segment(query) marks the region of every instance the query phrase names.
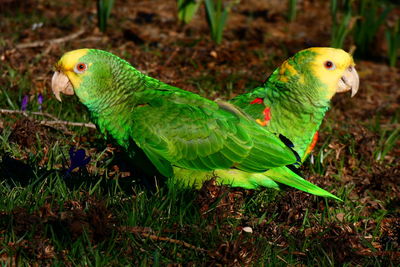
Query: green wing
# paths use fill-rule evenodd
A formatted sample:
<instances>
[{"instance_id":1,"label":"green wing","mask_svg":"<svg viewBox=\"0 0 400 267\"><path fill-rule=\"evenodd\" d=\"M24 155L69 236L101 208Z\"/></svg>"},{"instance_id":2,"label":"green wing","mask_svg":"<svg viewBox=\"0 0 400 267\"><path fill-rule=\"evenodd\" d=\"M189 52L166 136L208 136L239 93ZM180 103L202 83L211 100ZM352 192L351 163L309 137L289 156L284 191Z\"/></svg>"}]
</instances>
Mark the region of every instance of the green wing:
<instances>
[{"instance_id":1,"label":"green wing","mask_svg":"<svg viewBox=\"0 0 400 267\"><path fill-rule=\"evenodd\" d=\"M139 102L132 112L132 118L135 123L131 130L131 135L136 144L141 148L162 174L172 176L172 166L195 170L211 171L217 169L228 169L234 167L238 169L250 172L263 172L270 168L296 163L296 156L278 137L267 131L233 107L226 105L221 105L186 91L162 89L151 89L139 92L135 96Z\"/></svg>"}]
</instances>

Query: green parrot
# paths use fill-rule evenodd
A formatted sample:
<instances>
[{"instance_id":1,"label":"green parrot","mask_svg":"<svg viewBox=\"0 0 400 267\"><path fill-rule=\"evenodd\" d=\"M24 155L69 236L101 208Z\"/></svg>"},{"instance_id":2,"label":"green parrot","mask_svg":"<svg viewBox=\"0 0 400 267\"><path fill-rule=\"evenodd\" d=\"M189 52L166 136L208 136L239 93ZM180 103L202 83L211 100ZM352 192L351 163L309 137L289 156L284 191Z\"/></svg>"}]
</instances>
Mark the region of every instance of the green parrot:
<instances>
[{"instance_id":1,"label":"green parrot","mask_svg":"<svg viewBox=\"0 0 400 267\"><path fill-rule=\"evenodd\" d=\"M359 85L359 78L352 57L341 49L327 48L310 48L302 51L287 60L271 74L264 84L248 93L240 95L229 101L255 119L261 125L271 132L280 134L289 139L291 144L303 161L310 154L318 139L318 130L325 114L329 108L331 98L337 93L351 91L352 98L357 92Z\"/></svg>"},{"instance_id":2,"label":"green parrot","mask_svg":"<svg viewBox=\"0 0 400 267\"><path fill-rule=\"evenodd\" d=\"M52 89L57 99L61 102L60 93L68 95L76 94L81 103L87 107L95 124L104 135L110 136L130 154L137 166L145 166L149 162L165 177L173 178L187 185L201 186L202 182L215 176L219 183L246 188L270 187L279 189L279 183L285 184L315 195L340 199L330 193L305 180L293 171L293 166L300 164L304 149L296 148L297 144L302 146L303 139L295 136L295 144L291 139L297 134L304 135L304 132L296 130L290 124L291 119L287 114L297 112L299 116L316 112L323 106L325 112L329 105L329 100L336 92L352 90L353 94L358 90L358 78L352 57L342 50L327 48L316 48L300 52L286 62L273 74L263 87L257 88L251 93L237 97L230 103L219 101L212 101L190 92L168 85L141 73L125 61L108 52L94 49L81 49L68 52L58 61L52 80ZM259 110L262 106L271 110L270 115L271 119L265 124L266 116L259 118ZM309 131L315 132L324 116L318 114L315 119L317 126ZM290 127L283 132L276 131L283 129L273 125L280 124ZM269 80L282 82L273 87L268 85ZM298 70L290 66L291 61L300 66ZM296 62L295 58L303 58L304 62ZM291 107L280 115L284 107ZM282 86L285 82L294 88ZM300 71L308 71L308 75L303 75Z\"/></svg>"}]
</instances>

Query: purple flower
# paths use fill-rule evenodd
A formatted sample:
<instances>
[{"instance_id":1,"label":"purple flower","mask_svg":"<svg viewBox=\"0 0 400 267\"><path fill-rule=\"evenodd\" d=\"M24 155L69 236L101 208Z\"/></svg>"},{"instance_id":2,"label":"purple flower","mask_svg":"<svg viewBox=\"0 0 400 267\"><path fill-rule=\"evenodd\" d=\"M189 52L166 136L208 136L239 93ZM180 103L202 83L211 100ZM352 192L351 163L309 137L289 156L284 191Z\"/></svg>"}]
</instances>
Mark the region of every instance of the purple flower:
<instances>
[{"instance_id":1,"label":"purple flower","mask_svg":"<svg viewBox=\"0 0 400 267\"><path fill-rule=\"evenodd\" d=\"M24 111L26 111L29 99L28 95L25 95L22 100L21 106L21 110Z\"/></svg>"},{"instance_id":2,"label":"purple flower","mask_svg":"<svg viewBox=\"0 0 400 267\"><path fill-rule=\"evenodd\" d=\"M69 151L70 159L70 166L68 170L67 169L67 174L68 174L74 170L76 168L84 167L86 165L90 162L91 158L90 156L86 158L85 151L84 149L78 149L76 152L74 147L71 147Z\"/></svg>"},{"instance_id":3,"label":"purple flower","mask_svg":"<svg viewBox=\"0 0 400 267\"><path fill-rule=\"evenodd\" d=\"M42 109L43 97L41 93L39 93L38 96L37 100L38 102L39 107L38 108L40 112Z\"/></svg>"}]
</instances>

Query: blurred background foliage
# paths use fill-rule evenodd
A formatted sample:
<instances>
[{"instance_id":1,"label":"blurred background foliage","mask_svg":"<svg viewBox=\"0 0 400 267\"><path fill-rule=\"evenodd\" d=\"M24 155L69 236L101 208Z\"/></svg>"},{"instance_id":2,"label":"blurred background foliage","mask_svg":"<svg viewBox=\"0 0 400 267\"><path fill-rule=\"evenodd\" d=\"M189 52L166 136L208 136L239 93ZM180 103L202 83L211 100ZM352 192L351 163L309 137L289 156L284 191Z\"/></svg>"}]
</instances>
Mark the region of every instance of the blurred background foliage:
<instances>
[{"instance_id":1,"label":"blurred background foliage","mask_svg":"<svg viewBox=\"0 0 400 267\"><path fill-rule=\"evenodd\" d=\"M351 42L355 47L355 57L364 58L376 54L375 50L383 41L389 47L387 56L389 65L395 67L400 46L398 25L399 23L399 17L389 20L388 15L394 8L400 4L398 1L380 0L330 0L330 5L332 20L332 26L331 30L332 34L331 43L331 47L343 48L345 41ZM177 17L182 23L189 24L202 5L204 7L211 38L216 44L220 44L223 38L224 28L226 24L231 10L236 5L240 5L240 0L177 0L178 12ZM98 0L98 25L101 31L105 31L109 14L113 5L113 0ZM287 17L290 22L295 23L298 1L296 0L288 0L288 6ZM378 35L380 27L386 28L386 39Z\"/></svg>"}]
</instances>

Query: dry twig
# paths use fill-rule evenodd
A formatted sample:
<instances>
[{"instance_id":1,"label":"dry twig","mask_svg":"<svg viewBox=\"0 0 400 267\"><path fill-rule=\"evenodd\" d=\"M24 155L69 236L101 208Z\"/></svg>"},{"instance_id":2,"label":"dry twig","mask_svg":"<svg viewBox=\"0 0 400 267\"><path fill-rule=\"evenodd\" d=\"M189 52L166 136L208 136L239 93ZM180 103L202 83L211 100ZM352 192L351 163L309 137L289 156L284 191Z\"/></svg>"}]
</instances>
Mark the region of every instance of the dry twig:
<instances>
[{"instance_id":1,"label":"dry twig","mask_svg":"<svg viewBox=\"0 0 400 267\"><path fill-rule=\"evenodd\" d=\"M167 60L165 61L164 66L168 66L170 63L180 50L179 46L178 48L175 49L171 54Z\"/></svg>"},{"instance_id":2,"label":"dry twig","mask_svg":"<svg viewBox=\"0 0 400 267\"><path fill-rule=\"evenodd\" d=\"M51 126L57 125L70 126L84 127L96 129L95 125L91 123L84 123L78 122L64 121L60 120L56 117L48 113L42 112L29 112L18 110L0 109L0 113L7 114L21 114L25 116L26 117L30 117L29 114L35 115L48 117L52 119L51 121L47 120L42 120L38 122L42 125Z\"/></svg>"},{"instance_id":3,"label":"dry twig","mask_svg":"<svg viewBox=\"0 0 400 267\"><path fill-rule=\"evenodd\" d=\"M198 247L195 246L184 241L179 240L166 237L161 237L154 234L150 234L151 230L151 229L146 228L132 227L122 227L121 230L130 232L155 241L163 241L183 246L187 248L192 249L197 251L206 252L206 250L202 248Z\"/></svg>"},{"instance_id":4,"label":"dry twig","mask_svg":"<svg viewBox=\"0 0 400 267\"><path fill-rule=\"evenodd\" d=\"M176 244L181 245L187 248L193 249L199 251L205 252L205 250L201 248L195 246L183 241L166 237L161 237L156 235L144 233L140 233L141 236L146 237L155 241L165 241L167 242Z\"/></svg>"},{"instance_id":5,"label":"dry twig","mask_svg":"<svg viewBox=\"0 0 400 267\"><path fill-rule=\"evenodd\" d=\"M66 36L59 38L49 40L39 41L28 43L17 44L16 47L17 49L21 49L39 47L44 46L48 44L59 44L65 42L70 41L77 38L82 35L85 31L85 30L83 27L82 29L76 32Z\"/></svg>"},{"instance_id":6,"label":"dry twig","mask_svg":"<svg viewBox=\"0 0 400 267\"><path fill-rule=\"evenodd\" d=\"M1 109L0 108L0 113L7 114L21 114L25 116L25 117L29 117L29 114L35 115L48 117L54 120L59 120L59 119L52 115L48 113L44 112L30 112L19 110Z\"/></svg>"},{"instance_id":7,"label":"dry twig","mask_svg":"<svg viewBox=\"0 0 400 267\"><path fill-rule=\"evenodd\" d=\"M90 123L84 123L67 121L63 121L59 120L51 121L42 120L41 122L40 120L40 124L48 126L59 125L72 126L81 127L85 127L89 128L96 129L96 127L94 124Z\"/></svg>"}]
</instances>

